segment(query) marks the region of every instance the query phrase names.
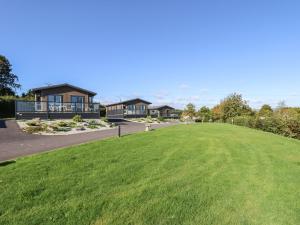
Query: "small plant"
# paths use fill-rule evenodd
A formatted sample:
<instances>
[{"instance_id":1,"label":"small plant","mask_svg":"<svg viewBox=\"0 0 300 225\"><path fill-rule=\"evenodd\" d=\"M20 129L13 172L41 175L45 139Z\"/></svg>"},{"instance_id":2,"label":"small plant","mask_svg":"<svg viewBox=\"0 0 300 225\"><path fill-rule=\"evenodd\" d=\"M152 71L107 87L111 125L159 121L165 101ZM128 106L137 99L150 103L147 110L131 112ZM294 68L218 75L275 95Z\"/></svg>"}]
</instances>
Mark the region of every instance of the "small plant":
<instances>
[{"instance_id":1,"label":"small plant","mask_svg":"<svg viewBox=\"0 0 300 225\"><path fill-rule=\"evenodd\" d=\"M81 126L77 127L76 128L77 131L82 131L86 130L85 127Z\"/></svg>"},{"instance_id":2,"label":"small plant","mask_svg":"<svg viewBox=\"0 0 300 225\"><path fill-rule=\"evenodd\" d=\"M158 117L158 121L163 122L166 120L162 117Z\"/></svg>"},{"instance_id":3,"label":"small plant","mask_svg":"<svg viewBox=\"0 0 300 225\"><path fill-rule=\"evenodd\" d=\"M26 124L29 126L40 126L41 125L40 121L34 120L30 121L29 120Z\"/></svg>"},{"instance_id":4,"label":"small plant","mask_svg":"<svg viewBox=\"0 0 300 225\"><path fill-rule=\"evenodd\" d=\"M48 126L46 124L42 124L38 126L30 126L25 128L24 131L32 134L35 133L37 133L47 131Z\"/></svg>"},{"instance_id":5,"label":"small plant","mask_svg":"<svg viewBox=\"0 0 300 225\"><path fill-rule=\"evenodd\" d=\"M64 121L61 121L56 124L60 127L69 127L69 123Z\"/></svg>"},{"instance_id":6,"label":"small plant","mask_svg":"<svg viewBox=\"0 0 300 225\"><path fill-rule=\"evenodd\" d=\"M76 115L73 117L73 121L76 122L83 122L83 120L81 116L80 115Z\"/></svg>"},{"instance_id":7,"label":"small plant","mask_svg":"<svg viewBox=\"0 0 300 225\"><path fill-rule=\"evenodd\" d=\"M72 129L72 128L76 127L76 123L72 122L69 122L61 121L55 124L51 124L49 127L54 131L59 132L64 132L71 131Z\"/></svg>"},{"instance_id":8,"label":"small plant","mask_svg":"<svg viewBox=\"0 0 300 225\"><path fill-rule=\"evenodd\" d=\"M89 124L87 127L90 129L97 129L99 127L97 125L93 125Z\"/></svg>"},{"instance_id":9,"label":"small plant","mask_svg":"<svg viewBox=\"0 0 300 225\"><path fill-rule=\"evenodd\" d=\"M103 122L108 123L109 122L107 117L105 117L101 119Z\"/></svg>"},{"instance_id":10,"label":"small plant","mask_svg":"<svg viewBox=\"0 0 300 225\"><path fill-rule=\"evenodd\" d=\"M101 124L95 120L92 120L87 123L90 125L96 125L97 126Z\"/></svg>"},{"instance_id":11,"label":"small plant","mask_svg":"<svg viewBox=\"0 0 300 225\"><path fill-rule=\"evenodd\" d=\"M56 131L61 132L67 132L72 130L72 128L70 127L58 127L57 126Z\"/></svg>"}]
</instances>

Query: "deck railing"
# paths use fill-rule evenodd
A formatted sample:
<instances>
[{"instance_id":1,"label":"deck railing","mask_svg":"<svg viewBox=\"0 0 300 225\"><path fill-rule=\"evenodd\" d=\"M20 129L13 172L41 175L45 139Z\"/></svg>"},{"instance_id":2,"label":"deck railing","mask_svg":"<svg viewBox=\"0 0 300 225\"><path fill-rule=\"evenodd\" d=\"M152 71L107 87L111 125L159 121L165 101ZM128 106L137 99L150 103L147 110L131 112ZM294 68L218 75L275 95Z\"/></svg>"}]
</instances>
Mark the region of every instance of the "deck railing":
<instances>
[{"instance_id":1,"label":"deck railing","mask_svg":"<svg viewBox=\"0 0 300 225\"><path fill-rule=\"evenodd\" d=\"M137 109L131 110L125 109L124 111L124 115L147 115L147 110L143 110Z\"/></svg>"},{"instance_id":2,"label":"deck railing","mask_svg":"<svg viewBox=\"0 0 300 225\"><path fill-rule=\"evenodd\" d=\"M98 103L78 103L66 102L62 103L56 102L52 102L40 101L42 102L34 101L16 101L16 112L18 113L23 112L21 113L32 112L49 112L47 113L56 112L66 113L70 112L74 113L75 112L99 112L100 108L100 104Z\"/></svg>"}]
</instances>

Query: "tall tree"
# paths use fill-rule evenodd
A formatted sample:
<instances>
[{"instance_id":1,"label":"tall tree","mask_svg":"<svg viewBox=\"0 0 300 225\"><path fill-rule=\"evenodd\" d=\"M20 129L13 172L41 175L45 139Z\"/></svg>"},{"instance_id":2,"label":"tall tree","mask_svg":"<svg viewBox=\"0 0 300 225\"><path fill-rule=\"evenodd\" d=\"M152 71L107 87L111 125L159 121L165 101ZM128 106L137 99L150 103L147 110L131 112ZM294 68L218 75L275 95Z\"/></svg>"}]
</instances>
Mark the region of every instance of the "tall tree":
<instances>
[{"instance_id":1,"label":"tall tree","mask_svg":"<svg viewBox=\"0 0 300 225\"><path fill-rule=\"evenodd\" d=\"M22 98L30 100L34 100L35 96L32 90L30 88L26 93L22 93L21 96Z\"/></svg>"},{"instance_id":2,"label":"tall tree","mask_svg":"<svg viewBox=\"0 0 300 225\"><path fill-rule=\"evenodd\" d=\"M202 121L203 122L208 122L211 118L211 111L208 107L204 106L203 107L202 106L198 112L198 115Z\"/></svg>"},{"instance_id":3,"label":"tall tree","mask_svg":"<svg viewBox=\"0 0 300 225\"><path fill-rule=\"evenodd\" d=\"M195 117L196 113L195 105L191 103L187 104L187 105L182 114L183 117L186 117L187 116L191 118Z\"/></svg>"},{"instance_id":4,"label":"tall tree","mask_svg":"<svg viewBox=\"0 0 300 225\"><path fill-rule=\"evenodd\" d=\"M244 101L241 94L233 93L223 100L220 104L221 110L221 114L223 121L226 121L228 119L233 118L237 116L246 115L252 115L253 113L252 109L249 106L246 101Z\"/></svg>"},{"instance_id":5,"label":"tall tree","mask_svg":"<svg viewBox=\"0 0 300 225\"><path fill-rule=\"evenodd\" d=\"M18 79L17 75L13 74L12 71L12 67L9 61L5 56L1 55L0 56L0 96L7 95L15 95L15 90L21 87L22 86L18 83Z\"/></svg>"},{"instance_id":6,"label":"tall tree","mask_svg":"<svg viewBox=\"0 0 300 225\"><path fill-rule=\"evenodd\" d=\"M268 117L272 116L273 112L273 110L271 106L266 104L262 106L258 113L258 116L263 117Z\"/></svg>"},{"instance_id":7,"label":"tall tree","mask_svg":"<svg viewBox=\"0 0 300 225\"><path fill-rule=\"evenodd\" d=\"M222 113L221 112L221 105L219 104L215 106L214 106L211 111L212 113L212 117L213 121L217 121L221 120Z\"/></svg>"}]
</instances>

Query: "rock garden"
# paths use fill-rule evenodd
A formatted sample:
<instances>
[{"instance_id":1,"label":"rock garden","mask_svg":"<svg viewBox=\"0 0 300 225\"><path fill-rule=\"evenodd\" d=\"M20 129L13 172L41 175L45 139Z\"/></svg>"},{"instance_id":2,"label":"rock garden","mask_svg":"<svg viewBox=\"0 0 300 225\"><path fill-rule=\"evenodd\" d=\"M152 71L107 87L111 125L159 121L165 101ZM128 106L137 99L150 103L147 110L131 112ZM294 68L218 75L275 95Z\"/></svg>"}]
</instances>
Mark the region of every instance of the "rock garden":
<instances>
[{"instance_id":1,"label":"rock garden","mask_svg":"<svg viewBox=\"0 0 300 225\"><path fill-rule=\"evenodd\" d=\"M156 124L167 123L172 121L176 121L178 120L164 119L163 117L153 118L150 116L149 116L145 118L139 118L129 119L129 121L134 122L140 123L151 124Z\"/></svg>"},{"instance_id":2,"label":"rock garden","mask_svg":"<svg viewBox=\"0 0 300 225\"><path fill-rule=\"evenodd\" d=\"M83 119L78 115L73 117L73 119L57 120L41 120L38 118L29 121L27 120L22 121L18 121L18 124L23 131L29 133L33 134L50 135L67 135L72 134L89 132L103 130L107 129L111 129L115 127L114 123L110 123L105 119Z\"/></svg>"}]
</instances>

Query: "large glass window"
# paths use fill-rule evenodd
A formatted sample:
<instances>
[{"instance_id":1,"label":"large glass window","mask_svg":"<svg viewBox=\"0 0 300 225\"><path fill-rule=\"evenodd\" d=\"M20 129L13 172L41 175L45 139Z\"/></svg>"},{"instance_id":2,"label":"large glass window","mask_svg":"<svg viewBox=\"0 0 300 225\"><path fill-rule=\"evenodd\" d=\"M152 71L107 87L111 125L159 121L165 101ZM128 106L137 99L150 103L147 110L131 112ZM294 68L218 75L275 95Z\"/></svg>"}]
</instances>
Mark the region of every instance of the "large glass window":
<instances>
[{"instance_id":1,"label":"large glass window","mask_svg":"<svg viewBox=\"0 0 300 225\"><path fill-rule=\"evenodd\" d=\"M84 111L84 97L82 96L71 96L71 100L72 108L73 111Z\"/></svg>"},{"instance_id":2,"label":"large glass window","mask_svg":"<svg viewBox=\"0 0 300 225\"><path fill-rule=\"evenodd\" d=\"M62 96L60 95L48 95L48 107L49 111L62 111Z\"/></svg>"}]
</instances>

